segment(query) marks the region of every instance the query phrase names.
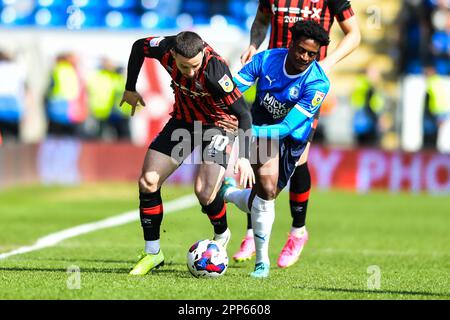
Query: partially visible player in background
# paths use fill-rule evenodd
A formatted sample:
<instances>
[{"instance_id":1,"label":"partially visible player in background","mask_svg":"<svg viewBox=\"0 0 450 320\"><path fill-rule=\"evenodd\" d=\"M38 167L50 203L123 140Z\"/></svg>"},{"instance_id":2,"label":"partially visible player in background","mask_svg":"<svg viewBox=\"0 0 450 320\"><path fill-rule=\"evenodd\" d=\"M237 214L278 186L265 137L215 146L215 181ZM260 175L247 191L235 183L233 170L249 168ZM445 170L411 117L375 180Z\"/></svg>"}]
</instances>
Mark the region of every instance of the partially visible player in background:
<instances>
[{"instance_id":1,"label":"partially visible player in background","mask_svg":"<svg viewBox=\"0 0 450 320\"><path fill-rule=\"evenodd\" d=\"M241 184L254 183L254 174L249 161L249 138L244 135L251 127L251 114L240 92L233 82L229 68L222 58L194 32L182 32L175 36L153 37L137 40L133 45L129 60L126 87L121 104L126 102L132 106L132 116L138 104L145 106L144 100L136 90L136 84L140 70L146 57L157 59L171 76L175 99L172 116L160 133L152 142L146 154L139 182L140 218L145 240L145 251L130 274L143 275L164 263L164 255L160 248L160 228L163 216L163 205L160 190L162 184L191 153L197 145L201 145L202 159L195 180L195 192L203 211L208 217L214 228L214 239L226 248L231 235L226 218L226 205L222 196L217 194L227 166L234 137L218 126L218 121L225 120L235 122L237 117L240 137L239 157L235 166L235 172L242 175Z\"/></svg>"},{"instance_id":2,"label":"partially visible player in background","mask_svg":"<svg viewBox=\"0 0 450 320\"><path fill-rule=\"evenodd\" d=\"M327 57L327 46L321 47L320 53L317 57L323 70L328 73L334 65L348 55L358 47L361 37L357 21L349 1L345 0L300 0L296 1L284 0L260 0L258 10L251 28L250 44L240 58L243 65L249 62L255 54L265 39L270 24L271 27L269 49L276 48L287 48L291 41L291 35L289 29L296 22L300 20L311 20L319 23L329 34L335 18L345 35L334 50ZM288 239L278 259L278 264L281 268L289 266L297 261L308 239L308 235L305 225L307 208L311 183L311 178L307 163L310 144L309 142L290 180L290 202L291 214L293 219L292 226ZM233 257L235 261L244 261L250 259L255 253L253 233L250 214L247 220L247 233L241 244L240 249ZM314 134L313 130L309 138L310 143ZM317 128L317 121L315 121L313 129ZM319 111L315 116L318 121Z\"/></svg>"}]
</instances>

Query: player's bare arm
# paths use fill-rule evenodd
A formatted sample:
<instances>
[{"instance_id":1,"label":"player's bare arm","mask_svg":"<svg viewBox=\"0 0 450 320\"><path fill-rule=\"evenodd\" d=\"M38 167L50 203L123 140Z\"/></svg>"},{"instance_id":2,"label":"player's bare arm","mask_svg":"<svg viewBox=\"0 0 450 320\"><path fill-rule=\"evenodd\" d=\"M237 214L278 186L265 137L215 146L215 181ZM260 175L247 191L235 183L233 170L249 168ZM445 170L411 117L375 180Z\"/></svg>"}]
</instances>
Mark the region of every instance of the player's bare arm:
<instances>
[{"instance_id":1,"label":"player's bare arm","mask_svg":"<svg viewBox=\"0 0 450 320\"><path fill-rule=\"evenodd\" d=\"M260 10L258 10L252 25L251 30L251 36L250 43L249 47L245 50L241 56L241 62L243 65L250 61L253 55L255 54L265 38L269 27L270 21L270 15L264 13Z\"/></svg>"},{"instance_id":2,"label":"player's bare arm","mask_svg":"<svg viewBox=\"0 0 450 320\"><path fill-rule=\"evenodd\" d=\"M349 17L350 18L340 22L339 23L341 29L345 34L344 38L340 41L335 50L329 54L326 58L319 62L323 70L328 73L334 65L340 61L352 52L359 46L361 39L361 35L356 16Z\"/></svg>"}]
</instances>

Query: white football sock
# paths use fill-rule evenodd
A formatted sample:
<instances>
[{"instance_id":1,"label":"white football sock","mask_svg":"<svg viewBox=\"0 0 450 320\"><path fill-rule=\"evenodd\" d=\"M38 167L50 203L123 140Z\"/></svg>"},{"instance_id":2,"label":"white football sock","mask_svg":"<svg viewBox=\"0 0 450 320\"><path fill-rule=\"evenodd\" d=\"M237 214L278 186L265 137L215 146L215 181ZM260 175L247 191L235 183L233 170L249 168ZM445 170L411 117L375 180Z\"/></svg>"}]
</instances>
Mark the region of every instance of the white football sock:
<instances>
[{"instance_id":1,"label":"white football sock","mask_svg":"<svg viewBox=\"0 0 450 320\"><path fill-rule=\"evenodd\" d=\"M214 233L214 240L221 244L226 250L229 241L231 237L231 232L229 228L227 228L222 234L218 234Z\"/></svg>"},{"instance_id":2,"label":"white football sock","mask_svg":"<svg viewBox=\"0 0 450 320\"><path fill-rule=\"evenodd\" d=\"M220 234L214 233L214 239L216 240L221 239L225 239L230 236L231 233L229 228L227 228L224 232Z\"/></svg>"},{"instance_id":3,"label":"white football sock","mask_svg":"<svg viewBox=\"0 0 450 320\"><path fill-rule=\"evenodd\" d=\"M157 254L160 250L160 241L159 239L157 240L149 241L145 241L145 253L150 254Z\"/></svg>"},{"instance_id":4,"label":"white football sock","mask_svg":"<svg viewBox=\"0 0 450 320\"><path fill-rule=\"evenodd\" d=\"M253 229L247 229L246 234L247 237L254 237L254 234Z\"/></svg>"},{"instance_id":5,"label":"white football sock","mask_svg":"<svg viewBox=\"0 0 450 320\"><path fill-rule=\"evenodd\" d=\"M304 236L306 232L306 229L304 225L303 227L299 228L292 227L291 230L290 234L295 236L295 237L299 238Z\"/></svg>"},{"instance_id":6,"label":"white football sock","mask_svg":"<svg viewBox=\"0 0 450 320\"><path fill-rule=\"evenodd\" d=\"M256 195L253 201L251 213L252 223L253 230L256 250L256 263L264 262L265 263L270 264L269 256L268 251L269 247L269 243L271 231L275 216L275 200L264 200L257 196Z\"/></svg>"},{"instance_id":7,"label":"white football sock","mask_svg":"<svg viewBox=\"0 0 450 320\"><path fill-rule=\"evenodd\" d=\"M230 202L234 204L242 211L246 213L250 213L250 209L248 207L248 203L251 192L252 189L241 189L234 187L229 187L225 193L224 198L226 202Z\"/></svg>"}]
</instances>

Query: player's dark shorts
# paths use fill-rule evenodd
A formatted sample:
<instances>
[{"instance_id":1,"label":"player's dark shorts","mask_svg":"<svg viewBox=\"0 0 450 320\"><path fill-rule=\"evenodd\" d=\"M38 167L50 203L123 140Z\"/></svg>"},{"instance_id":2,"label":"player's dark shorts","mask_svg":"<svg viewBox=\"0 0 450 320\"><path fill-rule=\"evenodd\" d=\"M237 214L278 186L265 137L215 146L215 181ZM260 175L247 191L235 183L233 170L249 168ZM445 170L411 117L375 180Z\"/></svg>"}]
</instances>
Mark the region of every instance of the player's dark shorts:
<instances>
[{"instance_id":1,"label":"player's dark shorts","mask_svg":"<svg viewBox=\"0 0 450 320\"><path fill-rule=\"evenodd\" d=\"M166 124L162 130L149 146L150 149L160 152L173 158L180 164L191 154L195 147L201 144L201 160L207 162L213 162L222 166L226 169L227 167L232 147L235 138L233 134L227 132L221 128L214 126L201 125L200 122L195 123L188 123L184 121L173 118L171 118Z\"/></svg>"},{"instance_id":2,"label":"player's dark shorts","mask_svg":"<svg viewBox=\"0 0 450 320\"><path fill-rule=\"evenodd\" d=\"M279 152L279 174L278 181L277 185L280 190L284 188L287 184L295 169L297 163L305 149L307 145L307 142L298 141L289 136L281 140L280 139Z\"/></svg>"}]
</instances>

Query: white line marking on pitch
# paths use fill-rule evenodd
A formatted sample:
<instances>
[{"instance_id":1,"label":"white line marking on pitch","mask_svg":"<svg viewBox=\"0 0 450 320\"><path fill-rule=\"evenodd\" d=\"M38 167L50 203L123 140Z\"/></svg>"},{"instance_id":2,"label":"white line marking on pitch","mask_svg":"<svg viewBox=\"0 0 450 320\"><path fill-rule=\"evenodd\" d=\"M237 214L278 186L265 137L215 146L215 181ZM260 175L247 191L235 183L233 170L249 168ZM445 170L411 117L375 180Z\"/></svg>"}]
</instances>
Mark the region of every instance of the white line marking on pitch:
<instances>
[{"instance_id":1,"label":"white line marking on pitch","mask_svg":"<svg viewBox=\"0 0 450 320\"><path fill-rule=\"evenodd\" d=\"M12 251L0 254L0 260L12 256L26 253L38 250L56 245L64 240L95 231L122 225L139 220L139 213L138 209L133 211L129 211L122 214L91 223L81 225L50 234L38 239L34 245L21 247ZM164 214L166 214L191 207L197 204L198 202L197 198L191 194L168 202L164 204Z\"/></svg>"}]
</instances>

